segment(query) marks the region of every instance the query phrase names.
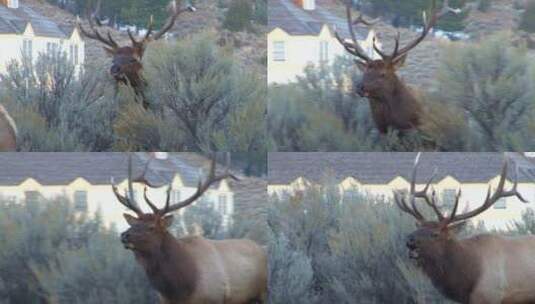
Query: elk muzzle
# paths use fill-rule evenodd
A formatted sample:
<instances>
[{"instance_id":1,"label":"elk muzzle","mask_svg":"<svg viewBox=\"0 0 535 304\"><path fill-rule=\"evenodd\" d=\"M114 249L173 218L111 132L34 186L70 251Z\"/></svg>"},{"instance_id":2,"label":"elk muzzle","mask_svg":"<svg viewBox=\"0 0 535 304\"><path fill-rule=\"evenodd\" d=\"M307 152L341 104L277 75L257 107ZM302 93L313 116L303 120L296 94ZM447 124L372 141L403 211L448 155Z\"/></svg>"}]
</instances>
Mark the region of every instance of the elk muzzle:
<instances>
[{"instance_id":1,"label":"elk muzzle","mask_svg":"<svg viewBox=\"0 0 535 304\"><path fill-rule=\"evenodd\" d=\"M130 235L128 231L126 231L121 234L121 242L122 242L125 249L127 249L134 250L135 248L134 244L132 243L130 239Z\"/></svg>"},{"instance_id":2,"label":"elk muzzle","mask_svg":"<svg viewBox=\"0 0 535 304\"><path fill-rule=\"evenodd\" d=\"M361 97L368 97L369 95L366 91L363 84L362 83L358 83L360 84L357 84L356 89L356 93Z\"/></svg>"},{"instance_id":3,"label":"elk muzzle","mask_svg":"<svg viewBox=\"0 0 535 304\"><path fill-rule=\"evenodd\" d=\"M407 238L406 245L409 250L409 258L412 259L418 259L419 255L418 250L417 243L414 237L412 236L410 236Z\"/></svg>"}]
</instances>

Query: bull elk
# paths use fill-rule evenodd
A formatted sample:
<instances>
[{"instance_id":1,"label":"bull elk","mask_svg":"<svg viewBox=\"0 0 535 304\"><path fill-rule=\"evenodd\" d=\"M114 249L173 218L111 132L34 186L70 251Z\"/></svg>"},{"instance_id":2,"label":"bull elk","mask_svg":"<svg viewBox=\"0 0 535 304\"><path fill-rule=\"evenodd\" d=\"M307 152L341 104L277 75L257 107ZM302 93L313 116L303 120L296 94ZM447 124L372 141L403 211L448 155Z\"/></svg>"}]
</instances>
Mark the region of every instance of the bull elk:
<instances>
[{"instance_id":1,"label":"bull elk","mask_svg":"<svg viewBox=\"0 0 535 304\"><path fill-rule=\"evenodd\" d=\"M436 9L436 0L432 4L431 16L427 19L425 11L423 15L424 27L421 34L405 46L400 48L400 35L398 31L393 52L389 55L378 48L374 37L373 48L382 59L374 59L360 46L356 37L354 27L360 24L371 26L374 22L365 20L361 13L355 20L352 15L352 1L346 1L346 15L351 41L346 41L335 31L335 37L348 53L356 57L354 62L363 74L362 80L356 85L356 90L359 95L368 99L375 124L380 133L385 134L391 128L403 131L418 128L421 124L424 113L422 105L414 91L409 87L396 75L396 71L403 66L410 51L423 41L440 18L450 12L457 13L461 10L449 8L448 0L444 0L444 7L440 10Z\"/></svg>"},{"instance_id":2,"label":"bull elk","mask_svg":"<svg viewBox=\"0 0 535 304\"><path fill-rule=\"evenodd\" d=\"M17 129L13 119L11 117L5 108L0 104L0 152L15 151L16 149L16 145Z\"/></svg>"},{"instance_id":3,"label":"bull elk","mask_svg":"<svg viewBox=\"0 0 535 304\"><path fill-rule=\"evenodd\" d=\"M473 304L478 303L535 303L535 236L508 237L491 234L481 234L460 240L455 236L469 220L487 210L500 199L514 196L526 204L526 201L517 190L518 182L515 173L512 189L504 190L508 171L508 163L504 164L497 188L493 192L490 186L483 204L474 210L458 214L459 201L461 196L460 189L455 197L452 211L448 215L443 213L437 204L435 191L428 193L433 176L421 191L416 190L415 182L419 156L415 160L409 194L405 196L398 192L394 192L395 202L400 209L414 217L417 221L418 229L408 236L406 244L409 250L409 255L431 280L433 284L445 296L454 301ZM417 199L429 206L436 215L437 220L427 220L417 206Z\"/></svg>"},{"instance_id":4,"label":"bull elk","mask_svg":"<svg viewBox=\"0 0 535 304\"><path fill-rule=\"evenodd\" d=\"M105 51L113 58L110 72L117 84L131 85L136 95L142 100L144 109L148 109L149 103L144 93L146 86L146 82L142 75L143 66L142 59L149 42L161 39L174 25L179 15L187 11L196 12L195 7L189 5L185 8L181 8L181 1L177 0L172 1L171 6L172 13L163 26L158 32L153 33L153 17L151 16L146 33L140 41L136 39L129 28L127 32L132 44L129 46L120 46L112 36L110 30L106 34L102 34L97 27L102 27L102 23L98 17L101 2L99 0L95 10L88 18L89 25L89 29L84 28L78 17L77 26L84 37L101 42Z\"/></svg>"},{"instance_id":5,"label":"bull elk","mask_svg":"<svg viewBox=\"0 0 535 304\"><path fill-rule=\"evenodd\" d=\"M230 174L216 175L215 160L212 161L207 179L199 182L196 192L184 201L171 204L170 199L171 186L168 187L164 208L160 209L147 197L147 182L144 176L149 163L145 165L144 171L138 178L132 179L132 162L130 157L128 179L128 194L120 195L115 184L111 188L121 204L136 213L137 217L124 213L124 217L131 227L121 235L121 240L125 248L132 250L138 263L143 267L151 284L159 293L163 303L200 304L229 304L264 303L267 291L267 257L265 251L253 241L244 239L224 240L218 241L206 239L201 236L191 236L177 239L168 230L174 220L170 213L190 205L202 196L213 184L228 178L235 178ZM148 214L143 212L135 201L133 193L133 181L145 183L144 199L153 212Z\"/></svg>"}]
</instances>

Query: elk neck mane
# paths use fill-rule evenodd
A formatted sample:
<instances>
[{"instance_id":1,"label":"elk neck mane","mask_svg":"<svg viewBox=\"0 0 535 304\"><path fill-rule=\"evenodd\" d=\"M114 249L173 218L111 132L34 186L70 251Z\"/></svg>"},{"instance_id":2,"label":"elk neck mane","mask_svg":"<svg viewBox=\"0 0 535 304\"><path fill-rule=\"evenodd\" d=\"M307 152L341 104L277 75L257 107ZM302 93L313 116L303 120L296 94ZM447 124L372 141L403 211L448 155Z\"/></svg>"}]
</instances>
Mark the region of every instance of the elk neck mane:
<instances>
[{"instance_id":1,"label":"elk neck mane","mask_svg":"<svg viewBox=\"0 0 535 304\"><path fill-rule=\"evenodd\" d=\"M431 280L434 286L443 292L443 294L455 300L463 303L467 303L481 273L481 267L478 256L466 243L471 239L463 240L454 239L444 240L444 246L440 246L421 253L422 256L418 263Z\"/></svg>"},{"instance_id":2,"label":"elk neck mane","mask_svg":"<svg viewBox=\"0 0 535 304\"><path fill-rule=\"evenodd\" d=\"M182 239L177 239L166 231L161 244L161 247L150 253L145 253L135 252L136 259L144 268L153 287L163 296L169 300L178 301L186 299L194 293L199 277L199 273L194 261L194 257L183 247L187 245Z\"/></svg>"}]
</instances>

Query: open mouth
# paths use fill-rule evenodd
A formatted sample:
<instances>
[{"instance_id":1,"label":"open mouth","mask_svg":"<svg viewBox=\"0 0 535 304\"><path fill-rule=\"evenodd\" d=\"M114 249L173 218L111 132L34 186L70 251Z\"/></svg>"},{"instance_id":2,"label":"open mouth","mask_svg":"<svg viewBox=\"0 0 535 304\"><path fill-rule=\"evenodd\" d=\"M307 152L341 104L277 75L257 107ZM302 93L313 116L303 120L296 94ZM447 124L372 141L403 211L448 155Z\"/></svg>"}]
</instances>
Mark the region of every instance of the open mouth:
<instances>
[{"instance_id":1,"label":"open mouth","mask_svg":"<svg viewBox=\"0 0 535 304\"><path fill-rule=\"evenodd\" d=\"M417 260L419 257L419 253L417 249L415 248L411 249L409 249L409 258L412 259Z\"/></svg>"},{"instance_id":2,"label":"open mouth","mask_svg":"<svg viewBox=\"0 0 535 304\"><path fill-rule=\"evenodd\" d=\"M126 243L123 243L125 249L127 249L134 250L135 248L134 244L129 242L124 242Z\"/></svg>"}]
</instances>

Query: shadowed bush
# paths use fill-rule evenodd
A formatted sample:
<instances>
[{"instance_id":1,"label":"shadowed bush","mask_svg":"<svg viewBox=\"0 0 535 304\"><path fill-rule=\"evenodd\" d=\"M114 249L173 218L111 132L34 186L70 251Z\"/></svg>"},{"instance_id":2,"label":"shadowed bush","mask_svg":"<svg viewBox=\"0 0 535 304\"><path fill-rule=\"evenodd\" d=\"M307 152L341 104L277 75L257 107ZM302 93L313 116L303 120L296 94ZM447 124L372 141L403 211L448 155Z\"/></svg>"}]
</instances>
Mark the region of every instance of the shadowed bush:
<instances>
[{"instance_id":1,"label":"shadowed bush","mask_svg":"<svg viewBox=\"0 0 535 304\"><path fill-rule=\"evenodd\" d=\"M235 59L226 51L215 44L213 35L201 34L174 44L158 43L147 51L144 75L148 83L147 95L151 105L150 110L141 109L131 89L123 85L116 90L114 81L106 72L107 62L88 63L76 78L74 68L64 54L42 55L32 65L28 59L22 63L12 62L0 83L0 98L19 126L20 133L18 151L108 151L112 150L211 151L217 150L251 152L266 152L264 120L266 101L266 85L260 76L235 64Z\"/></svg>"},{"instance_id":2,"label":"shadowed bush","mask_svg":"<svg viewBox=\"0 0 535 304\"><path fill-rule=\"evenodd\" d=\"M155 294L150 288L142 270L136 264L131 253L123 249L116 231L104 229L99 218L74 211L71 203L61 197L50 201L40 199L36 204L11 204L0 198L0 299L12 303L155 303Z\"/></svg>"}]
</instances>

